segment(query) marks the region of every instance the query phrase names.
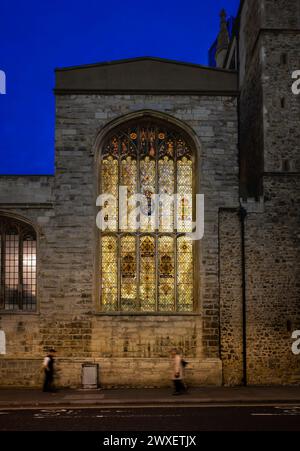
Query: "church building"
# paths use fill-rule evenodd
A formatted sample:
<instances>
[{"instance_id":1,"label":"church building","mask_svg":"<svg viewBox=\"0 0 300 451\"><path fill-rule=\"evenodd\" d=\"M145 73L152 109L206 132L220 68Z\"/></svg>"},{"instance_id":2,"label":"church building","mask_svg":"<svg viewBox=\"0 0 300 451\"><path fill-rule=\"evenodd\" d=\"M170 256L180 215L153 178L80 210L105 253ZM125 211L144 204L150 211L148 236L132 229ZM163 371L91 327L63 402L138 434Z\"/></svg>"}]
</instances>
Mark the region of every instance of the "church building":
<instances>
[{"instance_id":1,"label":"church building","mask_svg":"<svg viewBox=\"0 0 300 451\"><path fill-rule=\"evenodd\" d=\"M99 384L104 387L161 387L170 384L170 351L177 347L189 363L185 377L189 385L300 384L300 358L292 353L292 332L300 329L300 97L292 92L292 72L300 69L300 0L242 0L237 18L229 20L222 10L220 31L210 53L211 67L148 57L57 69L55 89L56 107L55 176L0 176L0 387L36 387L41 385L41 365L44 354L52 347L57 351L58 385L64 387L81 387L84 365L97 364ZM164 197L175 202L162 203Z\"/></svg>"}]
</instances>

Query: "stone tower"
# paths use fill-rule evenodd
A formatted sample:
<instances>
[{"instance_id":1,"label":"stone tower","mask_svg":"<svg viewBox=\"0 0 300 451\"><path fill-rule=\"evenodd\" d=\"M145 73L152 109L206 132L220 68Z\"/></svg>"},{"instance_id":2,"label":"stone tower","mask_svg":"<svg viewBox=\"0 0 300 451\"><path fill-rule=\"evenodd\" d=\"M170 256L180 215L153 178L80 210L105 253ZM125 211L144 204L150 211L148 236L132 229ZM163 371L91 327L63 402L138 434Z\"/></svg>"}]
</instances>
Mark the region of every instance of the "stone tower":
<instances>
[{"instance_id":1,"label":"stone tower","mask_svg":"<svg viewBox=\"0 0 300 451\"><path fill-rule=\"evenodd\" d=\"M299 53L300 39L300 4L298 0L282 0L278 1L270 0L243 1L241 7L239 41L239 63L241 98L240 97L241 115L240 121L241 129L241 192L243 196L260 196L263 191L263 173L289 174L299 172L300 164L299 150L300 132L297 124L299 116L299 99L291 93L292 77L292 72L300 67Z\"/></svg>"},{"instance_id":2,"label":"stone tower","mask_svg":"<svg viewBox=\"0 0 300 451\"><path fill-rule=\"evenodd\" d=\"M300 131L299 127L300 107L300 97L292 93L292 73L300 68L300 0L245 0L241 3L235 31L223 67L232 67L232 61L236 53L238 63L240 96L239 103L239 135L241 204L245 215L243 245L245 250L244 279L244 320L245 324L244 339L244 365L248 383L292 383L300 380L300 360L291 353L291 332L300 328L300 288L299 284L300 270L300 219L299 215L300 195ZM234 372L232 361L239 353L238 347L231 356L224 332L223 339L224 382L231 383ZM241 367L236 364L236 383L241 377Z\"/></svg>"},{"instance_id":3,"label":"stone tower","mask_svg":"<svg viewBox=\"0 0 300 451\"><path fill-rule=\"evenodd\" d=\"M227 27L226 16L227 16L225 10L223 9L220 14L221 22L220 26L220 30L217 41L216 55L216 59L217 67L223 67L225 59L227 54L229 43L229 35Z\"/></svg>"}]
</instances>

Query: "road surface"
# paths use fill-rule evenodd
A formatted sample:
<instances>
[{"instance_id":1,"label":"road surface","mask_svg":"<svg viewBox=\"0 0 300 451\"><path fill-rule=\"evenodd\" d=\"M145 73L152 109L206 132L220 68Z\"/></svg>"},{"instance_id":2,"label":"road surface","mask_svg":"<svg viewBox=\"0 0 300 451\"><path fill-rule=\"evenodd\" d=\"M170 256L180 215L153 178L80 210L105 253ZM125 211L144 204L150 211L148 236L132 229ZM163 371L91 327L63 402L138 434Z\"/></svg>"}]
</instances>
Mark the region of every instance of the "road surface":
<instances>
[{"instance_id":1,"label":"road surface","mask_svg":"<svg viewBox=\"0 0 300 451\"><path fill-rule=\"evenodd\" d=\"M179 431L183 432L220 431L300 431L300 405L278 406L210 406L200 405L198 406L151 407L129 408L122 407L104 408L71 408L12 410L0 410L0 431L116 431L168 431L172 432Z\"/></svg>"}]
</instances>

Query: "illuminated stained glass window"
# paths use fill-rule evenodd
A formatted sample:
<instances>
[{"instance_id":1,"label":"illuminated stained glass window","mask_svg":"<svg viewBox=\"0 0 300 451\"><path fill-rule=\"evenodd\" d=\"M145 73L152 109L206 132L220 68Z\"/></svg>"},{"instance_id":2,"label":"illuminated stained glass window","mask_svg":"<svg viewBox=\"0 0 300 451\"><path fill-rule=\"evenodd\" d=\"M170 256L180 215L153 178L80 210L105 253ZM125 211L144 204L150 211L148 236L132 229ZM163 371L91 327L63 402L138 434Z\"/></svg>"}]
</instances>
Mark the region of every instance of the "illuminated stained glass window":
<instances>
[{"instance_id":1,"label":"illuminated stained glass window","mask_svg":"<svg viewBox=\"0 0 300 451\"><path fill-rule=\"evenodd\" d=\"M182 312L186 312L190 311L190 300L193 295L193 243L190 238L184 236L180 236L177 240L177 307L178 311Z\"/></svg>"},{"instance_id":2,"label":"illuminated stained glass window","mask_svg":"<svg viewBox=\"0 0 300 451\"><path fill-rule=\"evenodd\" d=\"M101 241L101 256L102 268L101 266L102 289L101 291L103 308L108 311L115 311L118 306L118 267L117 238L113 236L104 236Z\"/></svg>"},{"instance_id":3,"label":"illuminated stained glass window","mask_svg":"<svg viewBox=\"0 0 300 451\"><path fill-rule=\"evenodd\" d=\"M120 241L121 243L121 273L120 277L121 287L121 310L126 311L134 311L138 309L137 302L137 267L136 244L136 237L132 236L123 236Z\"/></svg>"},{"instance_id":4,"label":"illuminated stained glass window","mask_svg":"<svg viewBox=\"0 0 300 451\"><path fill-rule=\"evenodd\" d=\"M34 311L36 308L36 261L37 252L36 245L36 234L34 230L30 225L6 216L0 216L0 309L12 311Z\"/></svg>"},{"instance_id":5,"label":"illuminated stained glass window","mask_svg":"<svg viewBox=\"0 0 300 451\"><path fill-rule=\"evenodd\" d=\"M194 253L193 244L186 234L192 232L193 220L193 172L194 168L192 147L187 136L177 130L152 121L143 120L137 125L128 124L121 127L108 137L103 148L100 165L100 193L107 196L104 219L105 229L100 232L100 272L99 276L102 310L106 312L192 312L194 308ZM125 188L127 196L121 195L120 187ZM137 199L131 197L139 193L143 196Z\"/></svg>"},{"instance_id":6,"label":"illuminated stained glass window","mask_svg":"<svg viewBox=\"0 0 300 451\"><path fill-rule=\"evenodd\" d=\"M155 237L151 236L142 236L140 239L140 271L139 286L140 308L142 312L152 311L156 311L156 260Z\"/></svg>"},{"instance_id":7,"label":"illuminated stained glass window","mask_svg":"<svg viewBox=\"0 0 300 451\"><path fill-rule=\"evenodd\" d=\"M175 311L175 245L173 237L165 236L160 236L158 239L159 244L158 248L159 262L159 270L158 272L159 276L158 286L159 311Z\"/></svg>"}]
</instances>

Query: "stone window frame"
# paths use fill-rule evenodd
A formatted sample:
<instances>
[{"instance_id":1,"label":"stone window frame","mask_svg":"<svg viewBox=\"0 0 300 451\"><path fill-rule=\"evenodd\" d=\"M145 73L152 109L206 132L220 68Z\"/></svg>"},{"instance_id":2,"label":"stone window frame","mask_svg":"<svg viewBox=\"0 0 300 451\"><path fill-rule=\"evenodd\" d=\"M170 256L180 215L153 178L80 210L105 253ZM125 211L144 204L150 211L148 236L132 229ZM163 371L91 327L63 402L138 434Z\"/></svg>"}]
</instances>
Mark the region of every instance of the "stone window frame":
<instances>
[{"instance_id":1,"label":"stone window frame","mask_svg":"<svg viewBox=\"0 0 300 451\"><path fill-rule=\"evenodd\" d=\"M161 122L162 126L168 127L175 129L189 140L193 150L193 194L200 193L200 169L199 161L201 161L202 146L196 133L189 125L174 117L166 113L154 110L140 110L125 115L112 120L102 127L96 138L92 147L91 154L94 158L95 166L95 182L94 186L95 192L95 199L99 196L100 176L99 166L101 159L103 146L108 136L113 132L119 128L146 118L157 123ZM94 256L95 265L94 276L94 286L96 309L95 314L103 316L173 316L177 317L184 316L198 316L201 311L202 287L200 283L200 264L201 242L196 241L193 247L194 263L194 307L192 312L179 312L175 311L171 312L157 311L150 312L134 311L113 311L111 312L102 310L99 272L100 262L100 235L99 230L95 226L95 240L97 244ZM96 214L98 210L95 210Z\"/></svg>"}]
</instances>

